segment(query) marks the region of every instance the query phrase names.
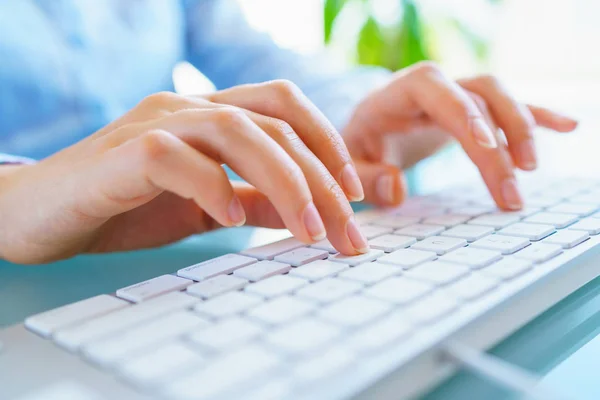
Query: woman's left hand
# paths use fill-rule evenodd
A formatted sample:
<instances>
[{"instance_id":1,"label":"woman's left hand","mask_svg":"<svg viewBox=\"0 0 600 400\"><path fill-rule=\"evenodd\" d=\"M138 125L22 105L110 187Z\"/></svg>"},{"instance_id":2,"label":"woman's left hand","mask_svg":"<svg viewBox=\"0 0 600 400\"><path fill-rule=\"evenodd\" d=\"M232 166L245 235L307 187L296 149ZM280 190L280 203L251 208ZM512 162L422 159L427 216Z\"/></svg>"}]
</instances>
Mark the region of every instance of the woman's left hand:
<instances>
[{"instance_id":1,"label":"woman's left hand","mask_svg":"<svg viewBox=\"0 0 600 400\"><path fill-rule=\"evenodd\" d=\"M518 103L494 77L484 76L456 81L447 79L434 63L424 62L399 71L386 86L373 92L358 106L342 134L356 165L364 187L366 200L379 205L388 206L400 204L405 194L404 180L398 166L384 163L385 138L392 133L399 133L401 153L396 155L400 161L400 168L405 169L435 152L452 138L456 139L479 170L494 199L500 208L508 210L521 209L523 202L515 178L514 169L532 170L538 166L532 131L537 125L561 132L573 131L577 125L577 121L544 108Z\"/></svg>"}]
</instances>

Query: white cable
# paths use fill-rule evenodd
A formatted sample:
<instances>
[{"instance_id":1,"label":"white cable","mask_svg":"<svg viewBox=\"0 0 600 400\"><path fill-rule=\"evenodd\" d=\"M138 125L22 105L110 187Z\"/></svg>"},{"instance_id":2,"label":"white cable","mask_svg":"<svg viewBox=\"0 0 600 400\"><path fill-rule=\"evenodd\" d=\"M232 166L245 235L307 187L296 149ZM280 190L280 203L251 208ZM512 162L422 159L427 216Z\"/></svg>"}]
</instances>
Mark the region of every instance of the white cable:
<instances>
[{"instance_id":1,"label":"white cable","mask_svg":"<svg viewBox=\"0 0 600 400\"><path fill-rule=\"evenodd\" d=\"M543 389L539 385L539 377L523 369L480 351L468 347L458 343L448 343L444 349L444 359L457 364L486 379L494 382L499 385L521 394L527 399L536 400L562 400L573 399L563 395Z\"/></svg>"}]
</instances>

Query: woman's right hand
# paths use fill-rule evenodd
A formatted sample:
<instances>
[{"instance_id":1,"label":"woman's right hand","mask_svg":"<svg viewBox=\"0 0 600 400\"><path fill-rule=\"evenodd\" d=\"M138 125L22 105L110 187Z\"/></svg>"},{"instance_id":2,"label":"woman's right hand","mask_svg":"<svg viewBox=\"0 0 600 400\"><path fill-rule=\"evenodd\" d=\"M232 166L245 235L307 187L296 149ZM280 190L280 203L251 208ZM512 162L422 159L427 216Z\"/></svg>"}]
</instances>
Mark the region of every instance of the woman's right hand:
<instances>
[{"instance_id":1,"label":"woman's right hand","mask_svg":"<svg viewBox=\"0 0 600 400\"><path fill-rule=\"evenodd\" d=\"M365 251L369 245L358 229L348 200L362 200L363 191L353 163L341 138L328 120L294 85L286 81L274 81L261 84L240 86L201 97L185 97L170 93L160 93L149 96L127 114L84 140L36 164L17 167L0 178L0 256L16 263L34 263L47 262L86 252L120 251L161 245L222 226L252 225L279 228L287 227L301 242L312 243L327 236L340 252L350 255ZM231 182L220 164L226 164L249 183Z\"/></svg>"}]
</instances>

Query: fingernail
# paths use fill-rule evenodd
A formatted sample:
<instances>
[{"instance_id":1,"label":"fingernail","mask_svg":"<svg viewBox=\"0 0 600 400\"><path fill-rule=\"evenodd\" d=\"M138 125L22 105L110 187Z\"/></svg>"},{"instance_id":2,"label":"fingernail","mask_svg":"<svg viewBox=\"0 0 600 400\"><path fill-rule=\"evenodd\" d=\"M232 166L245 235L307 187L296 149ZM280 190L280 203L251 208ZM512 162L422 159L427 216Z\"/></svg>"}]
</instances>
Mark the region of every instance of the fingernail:
<instances>
[{"instance_id":1,"label":"fingernail","mask_svg":"<svg viewBox=\"0 0 600 400\"><path fill-rule=\"evenodd\" d=\"M471 129L475 139L481 146L488 148L497 148L497 142L492 131L482 118L472 118L471 121Z\"/></svg>"},{"instance_id":2,"label":"fingernail","mask_svg":"<svg viewBox=\"0 0 600 400\"><path fill-rule=\"evenodd\" d=\"M526 170L532 170L536 169L537 165L537 160L535 147L533 139L527 139L519 144L518 150L520 161L521 167Z\"/></svg>"},{"instance_id":3,"label":"fingernail","mask_svg":"<svg viewBox=\"0 0 600 400\"><path fill-rule=\"evenodd\" d=\"M315 241L323 240L326 236L326 231L322 220L320 216L318 211L315 206L311 201L306 207L303 213L303 220L305 227L309 234L311 238Z\"/></svg>"},{"instance_id":4,"label":"fingernail","mask_svg":"<svg viewBox=\"0 0 600 400\"><path fill-rule=\"evenodd\" d=\"M343 188L350 201L362 201L364 198L364 193L363 188L355 168L352 164L349 163L345 165L342 171L341 180Z\"/></svg>"},{"instance_id":5,"label":"fingernail","mask_svg":"<svg viewBox=\"0 0 600 400\"><path fill-rule=\"evenodd\" d=\"M347 235L353 246L356 251L360 253L365 253L369 251L369 246L367 240L360 231L359 227L354 218L354 216L348 220L346 227Z\"/></svg>"},{"instance_id":6,"label":"fingernail","mask_svg":"<svg viewBox=\"0 0 600 400\"><path fill-rule=\"evenodd\" d=\"M523 201L518 189L516 180L513 178L508 178L502 182L501 191L502 196L504 201L506 205L509 209L516 210L521 209L523 205Z\"/></svg>"},{"instance_id":7,"label":"fingernail","mask_svg":"<svg viewBox=\"0 0 600 400\"><path fill-rule=\"evenodd\" d=\"M376 186L376 192L379 199L386 203L393 203L395 198L394 189L394 176L388 174L384 174L377 179Z\"/></svg>"},{"instance_id":8,"label":"fingernail","mask_svg":"<svg viewBox=\"0 0 600 400\"><path fill-rule=\"evenodd\" d=\"M246 221L246 217L245 212L241 203L238 197L234 195L228 207L228 216L231 222L235 226L240 226L244 225Z\"/></svg>"}]
</instances>

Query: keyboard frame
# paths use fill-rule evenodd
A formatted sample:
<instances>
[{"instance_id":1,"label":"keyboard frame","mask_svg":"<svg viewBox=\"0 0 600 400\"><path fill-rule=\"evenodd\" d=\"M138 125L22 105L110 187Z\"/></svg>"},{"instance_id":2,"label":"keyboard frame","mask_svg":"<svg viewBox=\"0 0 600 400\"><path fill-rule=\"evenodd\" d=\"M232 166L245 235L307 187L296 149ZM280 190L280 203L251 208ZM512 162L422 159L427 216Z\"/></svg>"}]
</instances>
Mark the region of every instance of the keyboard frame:
<instances>
[{"instance_id":1,"label":"keyboard frame","mask_svg":"<svg viewBox=\"0 0 600 400\"><path fill-rule=\"evenodd\" d=\"M578 289L600 275L600 235L594 235L582 243L541 264L535 265L533 269L494 290L480 301L464 305L449 318L435 325L435 329L414 334L409 338L352 366L342 373L294 394L287 399L333 400L338 399L388 399L411 398L424 393L458 370L457 366L449 364L443 357L443 349L446 343L457 342L482 351L487 350ZM69 353L29 331L21 323L0 331L0 338L5 348L0 354L0 387L7 388L9 397L27 389L47 383L64 372L90 386L109 398L120 398L123 394L132 399L148 399L153 398L134 392L125 384L116 379L109 373L97 369L74 354ZM384 215L385 211L370 210L357 213L357 220L367 222L374 217ZM36 362L34 367L26 364L23 359L51 361L47 364Z\"/></svg>"},{"instance_id":2,"label":"keyboard frame","mask_svg":"<svg viewBox=\"0 0 600 400\"><path fill-rule=\"evenodd\" d=\"M358 370L344 374L344 379L329 380L329 386L336 389L298 397L302 399L394 399L415 397L433 388L458 370L456 366L444 361L443 352L444 344L450 342L462 343L474 349L486 351L575 291L600 275L600 235L596 235L572 249L544 263L544 270L535 269L512 280L510 284L499 288L487 296L486 304L494 304L488 311L474 309L483 307L466 306L451 317L436 326L436 333L410 339L371 360Z\"/></svg>"}]
</instances>

